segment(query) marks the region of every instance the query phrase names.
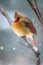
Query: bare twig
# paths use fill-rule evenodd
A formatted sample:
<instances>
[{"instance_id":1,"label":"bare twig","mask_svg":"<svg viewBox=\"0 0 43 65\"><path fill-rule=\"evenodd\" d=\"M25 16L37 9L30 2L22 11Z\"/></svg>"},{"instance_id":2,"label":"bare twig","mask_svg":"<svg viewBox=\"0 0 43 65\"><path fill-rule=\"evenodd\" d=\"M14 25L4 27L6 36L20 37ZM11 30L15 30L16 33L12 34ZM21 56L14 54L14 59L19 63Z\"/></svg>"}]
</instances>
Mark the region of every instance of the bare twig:
<instances>
[{"instance_id":1,"label":"bare twig","mask_svg":"<svg viewBox=\"0 0 43 65\"><path fill-rule=\"evenodd\" d=\"M37 4L36 0L27 0L27 1L30 5L31 7L34 11L40 22L43 27L43 19L39 10Z\"/></svg>"},{"instance_id":2,"label":"bare twig","mask_svg":"<svg viewBox=\"0 0 43 65\"><path fill-rule=\"evenodd\" d=\"M35 53L36 65L40 65L40 53L38 52Z\"/></svg>"},{"instance_id":3,"label":"bare twig","mask_svg":"<svg viewBox=\"0 0 43 65\"><path fill-rule=\"evenodd\" d=\"M9 16L1 5L0 6L0 13L5 16L11 26L11 24L12 21Z\"/></svg>"}]
</instances>

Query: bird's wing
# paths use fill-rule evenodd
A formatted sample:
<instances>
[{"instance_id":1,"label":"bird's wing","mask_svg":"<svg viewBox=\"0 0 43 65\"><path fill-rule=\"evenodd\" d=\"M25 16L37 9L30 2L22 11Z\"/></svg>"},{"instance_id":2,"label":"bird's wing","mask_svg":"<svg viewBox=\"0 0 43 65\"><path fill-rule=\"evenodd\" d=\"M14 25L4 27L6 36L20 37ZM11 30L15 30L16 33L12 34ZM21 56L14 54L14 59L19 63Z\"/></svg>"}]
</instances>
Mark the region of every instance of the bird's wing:
<instances>
[{"instance_id":1,"label":"bird's wing","mask_svg":"<svg viewBox=\"0 0 43 65\"><path fill-rule=\"evenodd\" d=\"M28 30L29 28L31 32L35 34L36 34L36 30L31 20L27 19L24 19L23 21L25 25L26 28L27 26Z\"/></svg>"}]
</instances>

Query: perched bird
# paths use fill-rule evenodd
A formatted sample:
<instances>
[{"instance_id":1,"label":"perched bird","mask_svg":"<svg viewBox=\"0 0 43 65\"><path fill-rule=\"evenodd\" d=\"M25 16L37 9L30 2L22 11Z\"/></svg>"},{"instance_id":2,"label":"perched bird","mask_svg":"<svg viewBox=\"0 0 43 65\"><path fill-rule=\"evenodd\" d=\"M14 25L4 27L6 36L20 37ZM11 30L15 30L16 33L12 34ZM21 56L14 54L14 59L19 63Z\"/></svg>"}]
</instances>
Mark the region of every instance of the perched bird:
<instances>
[{"instance_id":1,"label":"perched bird","mask_svg":"<svg viewBox=\"0 0 43 65\"><path fill-rule=\"evenodd\" d=\"M36 34L36 30L33 24L31 19L21 14L20 12L16 11L15 12L14 17L14 21L13 21L11 26L14 32L20 37L25 37L29 39L30 39L31 43L31 44L33 47L34 48L37 50L37 47L35 42L34 39L33 35Z\"/></svg>"}]
</instances>

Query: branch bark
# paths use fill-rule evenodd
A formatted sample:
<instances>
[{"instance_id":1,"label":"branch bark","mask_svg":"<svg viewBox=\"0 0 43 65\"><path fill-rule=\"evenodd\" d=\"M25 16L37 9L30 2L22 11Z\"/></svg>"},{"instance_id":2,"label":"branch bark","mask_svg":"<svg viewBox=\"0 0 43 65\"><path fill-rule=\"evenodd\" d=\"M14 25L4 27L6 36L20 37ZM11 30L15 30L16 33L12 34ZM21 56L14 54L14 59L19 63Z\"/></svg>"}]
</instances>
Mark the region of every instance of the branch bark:
<instances>
[{"instance_id":1,"label":"branch bark","mask_svg":"<svg viewBox=\"0 0 43 65\"><path fill-rule=\"evenodd\" d=\"M11 26L12 21L7 13L1 5L0 6L0 12L4 17L5 15L5 17L8 21Z\"/></svg>"},{"instance_id":2,"label":"branch bark","mask_svg":"<svg viewBox=\"0 0 43 65\"><path fill-rule=\"evenodd\" d=\"M43 26L43 19L38 7L37 4L36 0L27 0L28 4L30 4L31 7L35 13L38 19L42 26Z\"/></svg>"}]
</instances>

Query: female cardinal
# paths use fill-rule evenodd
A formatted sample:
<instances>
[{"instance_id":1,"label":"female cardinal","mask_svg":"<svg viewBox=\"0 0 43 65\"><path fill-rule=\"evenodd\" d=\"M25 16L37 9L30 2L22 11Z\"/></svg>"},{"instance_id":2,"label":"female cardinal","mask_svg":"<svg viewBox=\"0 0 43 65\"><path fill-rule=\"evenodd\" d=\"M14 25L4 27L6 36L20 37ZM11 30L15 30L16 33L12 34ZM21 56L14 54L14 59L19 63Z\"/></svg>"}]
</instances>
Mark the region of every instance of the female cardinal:
<instances>
[{"instance_id":1,"label":"female cardinal","mask_svg":"<svg viewBox=\"0 0 43 65\"><path fill-rule=\"evenodd\" d=\"M33 34L36 34L36 30L35 27L34 27L32 22L31 19L23 15L17 11L16 11L14 15L14 21L13 21L11 26L12 26L13 31L20 37L25 37L29 39L30 39L31 43L31 44L35 50L38 50L36 46L36 44L33 37Z\"/></svg>"}]
</instances>

